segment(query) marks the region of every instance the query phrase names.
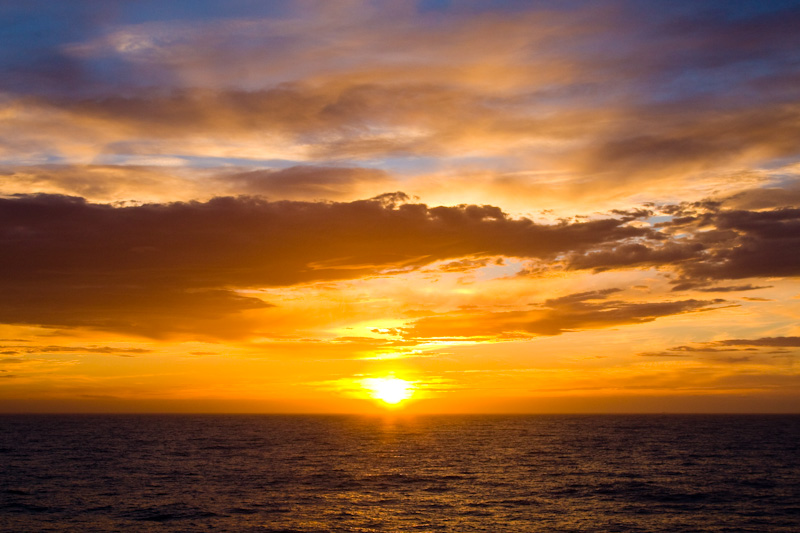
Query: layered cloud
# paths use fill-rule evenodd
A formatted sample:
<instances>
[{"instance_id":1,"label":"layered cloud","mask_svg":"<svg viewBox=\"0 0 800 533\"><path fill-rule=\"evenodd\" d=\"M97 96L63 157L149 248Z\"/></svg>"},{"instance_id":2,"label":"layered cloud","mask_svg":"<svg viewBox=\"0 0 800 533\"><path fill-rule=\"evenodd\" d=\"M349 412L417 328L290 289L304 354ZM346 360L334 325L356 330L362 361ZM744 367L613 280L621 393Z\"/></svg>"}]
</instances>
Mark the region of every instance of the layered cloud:
<instances>
[{"instance_id":1,"label":"layered cloud","mask_svg":"<svg viewBox=\"0 0 800 533\"><path fill-rule=\"evenodd\" d=\"M230 9L232 16L205 22L176 5L173 20L153 20L137 10L105 10L77 23L73 12L47 41L15 43L10 49L41 60L28 63L9 53L13 75L5 78L0 158L10 164L209 164L209 159L248 166L223 193L261 193L289 199L353 199L348 187L395 174L416 175L414 194L437 193L437 183L423 178L445 168L484 183L477 190L508 200L523 194L532 199L596 201L630 197L651 200L682 187L695 198L723 187L734 191L744 178L768 183L776 161L796 160L798 131L797 38L792 30L800 15L795 5L730 10L724 2L648 10L641 2L544 4L483 12L477 5L450 5L444 12L407 3L360 2L337 5L316 2ZM350 174L325 170L284 174L286 167L310 165L353 169ZM33 27L43 22L22 10L10 10Z\"/></svg>"},{"instance_id":2,"label":"layered cloud","mask_svg":"<svg viewBox=\"0 0 800 533\"><path fill-rule=\"evenodd\" d=\"M710 357L715 358L723 356L729 358L728 360L737 362L748 361L756 357L772 357L796 354L800 345L800 337L789 336L787 337L765 337L753 339L730 339L697 343L689 345L674 346L665 351L640 353L639 356L652 357ZM743 352L741 355L731 355L737 352Z\"/></svg>"},{"instance_id":3,"label":"layered cloud","mask_svg":"<svg viewBox=\"0 0 800 533\"><path fill-rule=\"evenodd\" d=\"M386 172L378 169L351 167L294 166L277 170L257 170L235 173L217 178L221 186L231 192L265 196L270 198L293 199L341 199L357 195L359 190L384 190L394 184Z\"/></svg>"},{"instance_id":4,"label":"layered cloud","mask_svg":"<svg viewBox=\"0 0 800 533\"><path fill-rule=\"evenodd\" d=\"M608 296L621 289L611 289L573 294L558 298L549 299L527 311L491 312L477 310L449 313L444 316L427 317L416 321L403 334L410 338L460 338L519 339L528 336L551 336L573 331L608 328L618 326L650 322L660 317L710 309L724 300L681 300L654 302L635 302L620 300L609 300Z\"/></svg>"}]
</instances>

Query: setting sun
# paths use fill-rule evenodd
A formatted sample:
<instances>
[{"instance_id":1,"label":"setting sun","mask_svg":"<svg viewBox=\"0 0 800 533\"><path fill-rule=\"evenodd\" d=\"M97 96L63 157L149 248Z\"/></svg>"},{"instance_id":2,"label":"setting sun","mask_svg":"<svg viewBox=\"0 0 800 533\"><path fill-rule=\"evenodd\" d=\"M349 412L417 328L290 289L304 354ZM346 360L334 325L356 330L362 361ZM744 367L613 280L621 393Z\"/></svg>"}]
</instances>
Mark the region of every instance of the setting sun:
<instances>
[{"instance_id":1,"label":"setting sun","mask_svg":"<svg viewBox=\"0 0 800 533\"><path fill-rule=\"evenodd\" d=\"M798 51L800 0L766 2L603 0L507 0L203 1L201 11L193 1L79 2L0 2L7 41L0 58L0 412L219 412L361 414L407 406L416 414L611 412L800 412L800 142L800 101Z\"/></svg>"},{"instance_id":2,"label":"setting sun","mask_svg":"<svg viewBox=\"0 0 800 533\"><path fill-rule=\"evenodd\" d=\"M370 397L391 405L396 405L405 400L409 399L414 393L413 383L405 380L393 377L387 377L383 378L365 378L361 383L362 387L367 390Z\"/></svg>"}]
</instances>

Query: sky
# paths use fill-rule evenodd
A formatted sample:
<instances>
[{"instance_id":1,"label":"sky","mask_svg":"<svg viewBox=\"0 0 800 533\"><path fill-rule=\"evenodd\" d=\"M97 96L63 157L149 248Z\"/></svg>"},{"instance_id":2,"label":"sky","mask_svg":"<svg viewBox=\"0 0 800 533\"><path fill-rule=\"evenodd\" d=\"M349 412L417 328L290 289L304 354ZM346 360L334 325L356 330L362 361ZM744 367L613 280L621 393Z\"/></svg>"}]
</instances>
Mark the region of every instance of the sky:
<instances>
[{"instance_id":1,"label":"sky","mask_svg":"<svg viewBox=\"0 0 800 533\"><path fill-rule=\"evenodd\" d=\"M709 412L800 412L800 1L725 0L513 1L238 0L32 1L0 3L0 412L530 413Z\"/></svg>"}]
</instances>

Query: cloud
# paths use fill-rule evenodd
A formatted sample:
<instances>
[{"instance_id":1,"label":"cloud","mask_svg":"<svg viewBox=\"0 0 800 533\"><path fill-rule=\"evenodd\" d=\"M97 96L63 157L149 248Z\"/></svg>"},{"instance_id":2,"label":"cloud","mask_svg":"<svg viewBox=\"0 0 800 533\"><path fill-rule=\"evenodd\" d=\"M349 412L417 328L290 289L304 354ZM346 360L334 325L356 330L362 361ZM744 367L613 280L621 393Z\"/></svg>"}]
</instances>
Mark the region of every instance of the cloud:
<instances>
[{"instance_id":1,"label":"cloud","mask_svg":"<svg viewBox=\"0 0 800 533\"><path fill-rule=\"evenodd\" d=\"M286 168L239 169L232 171L225 168L207 169L190 167L178 158L174 166L152 164L148 165L17 165L0 167L0 194L9 196L22 193L41 193L79 196L91 201L113 203L132 201L137 203L184 200L206 200L212 197L233 194L259 195L275 199L316 200L350 199L371 197L396 187L397 181L384 170L362 167L297 165Z\"/></svg>"},{"instance_id":2,"label":"cloud","mask_svg":"<svg viewBox=\"0 0 800 533\"><path fill-rule=\"evenodd\" d=\"M142 348L122 348L106 346L65 346L53 345L31 346L17 346L10 346L14 348L18 351L8 353L42 354L65 353L85 353L130 356L152 353L154 350ZM0 348L6 348L9 346L0 346ZM2 354L7 352L0 352Z\"/></svg>"},{"instance_id":3,"label":"cloud","mask_svg":"<svg viewBox=\"0 0 800 533\"><path fill-rule=\"evenodd\" d=\"M762 289L768 286L749 284L716 286L717 281L751 278L780 277L796 277L800 275L800 256L795 252L800 246L800 209L793 207L753 210L725 209L726 202L708 201L660 206L658 215L670 217L667 221L655 223L652 228L659 233L646 241L636 238L601 244L593 249L577 251L564 255L563 264L570 270L590 269L596 272L615 269L658 268L676 273L673 290L699 290L705 292L731 292ZM644 219L649 216L646 212L640 215ZM625 220L626 212L619 211Z\"/></svg>"},{"instance_id":4,"label":"cloud","mask_svg":"<svg viewBox=\"0 0 800 533\"><path fill-rule=\"evenodd\" d=\"M745 285L725 286L705 287L701 287L696 290L703 292L736 292L756 290L767 288L771 288L771 286L754 286L751 284L747 284Z\"/></svg>"},{"instance_id":5,"label":"cloud","mask_svg":"<svg viewBox=\"0 0 800 533\"><path fill-rule=\"evenodd\" d=\"M716 227L721 237L707 253L706 257L701 261L687 264L683 268L684 275L691 279L739 279L753 277L794 277L800 275L800 255L795 252L800 246L800 208L783 208L769 211L747 211L741 210L721 211L708 217L708 221Z\"/></svg>"},{"instance_id":6,"label":"cloud","mask_svg":"<svg viewBox=\"0 0 800 533\"><path fill-rule=\"evenodd\" d=\"M725 300L687 300L656 302L632 302L621 300L607 300L609 295L621 289L607 289L600 291L583 292L546 300L535 309L528 311L486 312L481 310L426 317L415 321L404 332L406 337L412 339L461 337L490 340L497 338L525 338L533 336L552 336L574 331L605 328L650 322L666 316L713 309Z\"/></svg>"},{"instance_id":7,"label":"cloud","mask_svg":"<svg viewBox=\"0 0 800 533\"><path fill-rule=\"evenodd\" d=\"M753 339L732 339L712 341L672 347L665 351L639 353L638 356L655 357L676 357L689 356L693 354L710 354L736 352L753 352L757 355L781 353L792 353L782 349L791 348L800 348L800 337L791 336L783 337L765 337ZM777 350L765 351L764 348L772 348ZM742 360L750 360L749 357Z\"/></svg>"},{"instance_id":8,"label":"cloud","mask_svg":"<svg viewBox=\"0 0 800 533\"><path fill-rule=\"evenodd\" d=\"M491 205L430 206L412 202L404 193L389 193L367 200L344 202L269 201L258 197L221 197L206 201L118 206L90 203L81 198L52 195L22 195L0 200L0 251L6 259L0 266L0 322L89 328L129 332L156 337L172 333L241 336L258 328L254 313L263 313L281 302L266 302L250 289L403 274L445 260L445 271L486 267L488 258L511 257L535 260L547 271L560 263L571 269L663 268L674 272L674 290L696 289L711 292L754 290L762 286L751 284L716 286L716 280L800 275L800 264L795 250L800 244L800 210L791 208L758 211L726 210L719 203L707 202L663 207L672 218L653 227L637 223L651 210L618 211L616 217L543 224L512 216ZM422 319L413 325L414 335L429 337L459 328L448 324L459 319L476 333L549 335L595 327L643 322L659 317L707 307L717 300L592 303L592 298L573 303L557 298L544 303L551 310L485 314L473 325L470 315Z\"/></svg>"},{"instance_id":9,"label":"cloud","mask_svg":"<svg viewBox=\"0 0 800 533\"><path fill-rule=\"evenodd\" d=\"M788 337L764 337L756 339L731 339L720 341L715 341L715 344L726 346L747 346L770 347L800 347L800 337L790 336Z\"/></svg>"},{"instance_id":10,"label":"cloud","mask_svg":"<svg viewBox=\"0 0 800 533\"><path fill-rule=\"evenodd\" d=\"M255 298L242 297L231 291L223 290L196 290L168 286L134 277L126 279L124 272L114 272L113 267L101 275L96 268L84 276L75 272L44 275L37 280L23 279L10 287L10 281L0 284L3 302L0 306L0 322L10 324L33 324L54 327L77 327L122 332L162 339L172 333L185 333L222 337L238 337L253 328L253 323L242 318L235 320L236 315L244 311L267 308L271 305Z\"/></svg>"},{"instance_id":11,"label":"cloud","mask_svg":"<svg viewBox=\"0 0 800 533\"><path fill-rule=\"evenodd\" d=\"M111 202L126 200L151 201L166 198L176 199L180 198L191 199L202 195L204 187L182 175L181 169L167 169L151 166L125 165L17 165L0 168L0 173L3 177L0 183L0 195L10 195L29 192L35 193L63 194L83 197L94 201Z\"/></svg>"},{"instance_id":12,"label":"cloud","mask_svg":"<svg viewBox=\"0 0 800 533\"><path fill-rule=\"evenodd\" d=\"M659 246L652 246L636 242L618 245L583 254L574 254L567 259L567 267L575 269L592 269L599 272L610 269L633 267L642 267L672 265L677 265L699 257L705 247L700 243L690 243L686 244L669 242Z\"/></svg>"},{"instance_id":13,"label":"cloud","mask_svg":"<svg viewBox=\"0 0 800 533\"><path fill-rule=\"evenodd\" d=\"M437 270L443 272L470 272L486 266L490 263L491 258L481 258L479 259L463 259L456 261L449 262L440 266ZM498 265L502 265L502 259L496 259L493 263Z\"/></svg>"},{"instance_id":14,"label":"cloud","mask_svg":"<svg viewBox=\"0 0 800 533\"><path fill-rule=\"evenodd\" d=\"M782 182L766 184L758 188L749 188L726 199L726 205L733 209L754 210L770 209L784 207L791 207L800 205L800 173L800 167L792 167L781 169Z\"/></svg>"},{"instance_id":15,"label":"cloud","mask_svg":"<svg viewBox=\"0 0 800 533\"><path fill-rule=\"evenodd\" d=\"M725 4L652 9L625 0L612 6L583 3L566 8L532 3L520 9L476 13L474 8L452 5L445 13L416 9L413 3L358 2L336 7L318 3L271 9L228 7L224 19L209 21L177 6L169 20L144 19L109 7L102 16L84 8L19 10L21 28L55 27L46 40L23 29L8 49L15 76L0 104L4 118L0 130L0 158L25 164L110 162L122 158L234 158L251 160L253 167L269 166L265 161L278 159L301 167L316 164L329 179L259 171L233 179L246 192L293 199L346 199L349 188L368 184L365 175L337 176L321 168L367 164L391 173L418 169L421 158L435 159L434 167L457 168L443 189L451 195L461 171L474 173L468 180L477 191L520 202L543 197L594 202L610 198L708 193L721 185L741 188L740 176L797 156L798 93L790 83L796 76L796 38L790 30L800 15L792 5L745 15ZM74 189L54 191L89 196L93 186L76 182ZM51 82L43 89L42 79L74 79L73 86ZM419 194L440 187L421 178ZM458 167L463 157L482 159Z\"/></svg>"},{"instance_id":16,"label":"cloud","mask_svg":"<svg viewBox=\"0 0 800 533\"><path fill-rule=\"evenodd\" d=\"M29 153L60 151L67 157L123 155L207 155L208 146L213 146L217 153L235 157L295 159L317 160L370 159L394 156L418 156L505 155L547 139L565 141L594 132L610 112L590 109L536 113L528 109L530 104L517 98L488 94L472 87L429 82L413 83L360 82L349 78L324 84L293 82L256 90L191 88L166 91L139 90L124 96L113 95L83 99L24 98L5 102L6 123L0 134L11 142L27 141Z\"/></svg>"},{"instance_id":17,"label":"cloud","mask_svg":"<svg viewBox=\"0 0 800 533\"><path fill-rule=\"evenodd\" d=\"M135 205L123 207L89 203L80 198L51 195L26 195L0 200L0 252L6 259L0 265L0 318L2 322L86 327L128 331L154 336L170 331L188 331L202 327L232 334L252 325L232 318L246 311L268 308L271 304L236 290L331 280L342 280L409 271L442 260L479 256L551 257L569 251L588 249L612 241L650 234L649 230L628 226L616 219L542 225L525 218L513 218L494 206L465 205L450 207L410 203L402 192L354 202L271 202L257 198L216 198L207 202ZM210 324L222 317L230 317L229 323Z\"/></svg>"},{"instance_id":18,"label":"cloud","mask_svg":"<svg viewBox=\"0 0 800 533\"><path fill-rule=\"evenodd\" d=\"M669 175L699 175L710 170L731 169L772 159L797 155L797 147L787 140L800 134L800 112L794 104L764 104L732 109L707 108L699 103L693 105L682 102L673 106L648 107L626 111L617 121L619 125L616 131L606 132L607 141L600 141L572 156L579 163L575 169L585 173L602 172L628 180L634 177L646 179L669 179ZM643 120L651 125L646 133L639 131L634 124ZM691 108L691 117L686 115Z\"/></svg>"},{"instance_id":19,"label":"cloud","mask_svg":"<svg viewBox=\"0 0 800 533\"><path fill-rule=\"evenodd\" d=\"M357 196L357 191L366 188L376 192L380 192L392 186L392 181L386 172L378 169L355 167L324 167L304 165L277 170L272 169L258 170L236 173L216 179L231 192L238 194L253 194L282 199L337 199Z\"/></svg>"}]
</instances>

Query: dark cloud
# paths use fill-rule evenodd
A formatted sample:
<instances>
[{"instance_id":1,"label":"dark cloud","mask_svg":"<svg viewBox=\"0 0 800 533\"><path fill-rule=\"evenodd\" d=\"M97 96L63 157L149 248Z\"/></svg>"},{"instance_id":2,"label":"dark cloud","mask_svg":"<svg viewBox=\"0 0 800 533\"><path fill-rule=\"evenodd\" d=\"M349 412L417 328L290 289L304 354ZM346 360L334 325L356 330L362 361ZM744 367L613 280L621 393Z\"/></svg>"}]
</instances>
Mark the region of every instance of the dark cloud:
<instances>
[{"instance_id":1,"label":"dark cloud","mask_svg":"<svg viewBox=\"0 0 800 533\"><path fill-rule=\"evenodd\" d=\"M706 292L731 292L753 290L769 287L750 283L737 285L716 285L717 281L751 278L778 277L795 277L800 275L800 211L795 207L766 210L725 210L719 202L699 202L663 207L659 211L670 216L670 220L655 224L655 228L661 234L644 241L638 238L602 244L593 249L574 252L564 256L564 264L570 269L590 269L597 272L612 269L649 267L670 269L678 274L674 281L673 290L698 290Z\"/></svg>"},{"instance_id":2,"label":"dark cloud","mask_svg":"<svg viewBox=\"0 0 800 533\"><path fill-rule=\"evenodd\" d=\"M285 169L275 170L256 170L229 175L217 179L232 190L244 194L256 194L285 199L336 199L354 194L360 185L386 186L391 180L385 171L369 168L349 167L294 166Z\"/></svg>"},{"instance_id":3,"label":"dark cloud","mask_svg":"<svg viewBox=\"0 0 800 533\"><path fill-rule=\"evenodd\" d=\"M703 287L696 289L702 292L736 292L756 290L767 288L769 288L772 286L755 286L751 284L745 284L747 285L725 286L707 287Z\"/></svg>"},{"instance_id":4,"label":"dark cloud","mask_svg":"<svg viewBox=\"0 0 800 533\"><path fill-rule=\"evenodd\" d=\"M129 356L152 353L153 350L141 348L120 348L105 346L64 346L52 345L48 346L12 346L20 351L11 353L43 354L64 353L86 353L116 355Z\"/></svg>"},{"instance_id":5,"label":"dark cloud","mask_svg":"<svg viewBox=\"0 0 800 533\"><path fill-rule=\"evenodd\" d=\"M758 60L774 63L789 61L797 57L796 49L800 44L800 38L795 30L800 21L800 8L796 5L776 3L775 8L759 13L732 10L728 4L707 2L698 12L672 18L661 24L659 28L663 35L682 40L685 44L672 56L677 59L676 65L685 68L693 66L709 68L719 68L726 65L752 62ZM689 54L689 49L696 53Z\"/></svg>"},{"instance_id":6,"label":"dark cloud","mask_svg":"<svg viewBox=\"0 0 800 533\"><path fill-rule=\"evenodd\" d=\"M800 179L795 178L788 179L782 184L772 184L757 188L750 189L738 193L726 199L726 205L734 209L753 210L758 210L780 208L789 208L800 205Z\"/></svg>"},{"instance_id":7,"label":"dark cloud","mask_svg":"<svg viewBox=\"0 0 800 533\"><path fill-rule=\"evenodd\" d=\"M635 208L631 209L624 210L618 209L614 209L610 212L620 217L625 221L630 221L634 220L647 218L653 215L654 213L652 209L640 208Z\"/></svg>"},{"instance_id":8,"label":"dark cloud","mask_svg":"<svg viewBox=\"0 0 800 533\"><path fill-rule=\"evenodd\" d=\"M244 320L225 322L222 318L235 316L242 311L265 308L271 305L254 298L243 297L229 290L196 289L159 283L155 280L126 276L126 272L114 272L113 268L102 274L95 268L85 276L75 271L42 274L38 280L24 279L12 286L7 283L0 284L0 293L4 301L0 304L0 322L9 323L88 328L132 333L156 338L160 338L170 333L206 333L211 336L231 337L243 334L252 324Z\"/></svg>"},{"instance_id":9,"label":"dark cloud","mask_svg":"<svg viewBox=\"0 0 800 533\"><path fill-rule=\"evenodd\" d=\"M287 84L279 87L260 91L187 89L167 91L138 91L126 96L111 96L81 100L52 101L41 99L36 103L44 108L52 106L72 113L77 117L85 117L94 120L106 121L137 136L166 138L185 135L192 131L209 131L229 135L239 132L266 131L296 133L313 131L330 132L341 124L320 114L329 101L330 96L296 85Z\"/></svg>"},{"instance_id":10,"label":"dark cloud","mask_svg":"<svg viewBox=\"0 0 800 533\"><path fill-rule=\"evenodd\" d=\"M789 337L765 337L754 339L731 339L677 346L658 352L644 352L637 355L648 357L679 357L690 356L694 354L713 354L735 352L753 352L757 354L791 353L779 349L792 348L800 348L800 337L787 336ZM753 359L749 356L741 358L734 358L733 362L739 362ZM762 348L776 348L780 351L766 351Z\"/></svg>"},{"instance_id":11,"label":"dark cloud","mask_svg":"<svg viewBox=\"0 0 800 533\"><path fill-rule=\"evenodd\" d=\"M270 305L254 297L234 292L238 288L277 286L325 280L349 279L417 268L440 260L479 256L551 257L568 251L585 250L612 241L649 235L651 230L630 227L615 219L541 226L525 218L514 219L494 206L465 205L449 207L410 203L405 195L398 193L347 203L323 202L270 202L256 198L217 198L210 201L118 207L90 203L75 197L39 195L0 199L0 253L5 259L0 265L0 322L89 327L129 331L155 336L166 331L187 331L208 326L215 319Z\"/></svg>"},{"instance_id":12,"label":"dark cloud","mask_svg":"<svg viewBox=\"0 0 800 533\"><path fill-rule=\"evenodd\" d=\"M787 276L792 277L800 275L800 209L789 208L769 211L721 211L713 216L713 222L719 230L731 232L731 238L715 246L702 261L685 265L684 273L691 278L722 279L735 279L772 276L781 277Z\"/></svg>"},{"instance_id":13,"label":"dark cloud","mask_svg":"<svg viewBox=\"0 0 800 533\"><path fill-rule=\"evenodd\" d=\"M476 269L487 266L491 262L491 258L481 258L479 259L465 259L449 262L439 267L438 270L442 272L470 272ZM502 264L502 262L498 263L496 259L494 264Z\"/></svg>"},{"instance_id":14,"label":"dark cloud","mask_svg":"<svg viewBox=\"0 0 800 533\"><path fill-rule=\"evenodd\" d=\"M788 337L766 337L755 339L732 339L720 341L715 341L714 344L725 346L747 346L770 347L800 347L800 337L794 336L790 336Z\"/></svg>"},{"instance_id":15,"label":"dark cloud","mask_svg":"<svg viewBox=\"0 0 800 533\"><path fill-rule=\"evenodd\" d=\"M638 267L674 265L698 258L705 247L702 243L668 243L658 246L654 246L636 242L637 243L628 243L613 247L609 247L583 254L574 254L567 259L567 267L577 269L592 269L596 271L630 267Z\"/></svg>"},{"instance_id":16,"label":"dark cloud","mask_svg":"<svg viewBox=\"0 0 800 533\"><path fill-rule=\"evenodd\" d=\"M494 338L511 335L510 339L526 338L532 336L551 336L573 331L605 328L650 322L660 317L712 309L724 300L688 300L657 302L634 302L607 299L609 295L620 291L620 289L607 289L602 291L583 292L546 300L536 309L528 311L496 312L474 311L432 316L419 319L405 330L406 337L414 339L459 337L470 338Z\"/></svg>"},{"instance_id":17,"label":"dark cloud","mask_svg":"<svg viewBox=\"0 0 800 533\"><path fill-rule=\"evenodd\" d=\"M608 132L609 139L580 154L581 168L585 171L603 171L626 176L654 173L665 176L678 172L698 172L731 164L798 155L797 146L789 140L800 136L800 112L794 104L762 105L755 108L735 109L703 109L705 103L698 103L698 109L692 109L692 118L686 117L686 103L672 107L631 110L630 121L624 121L618 132ZM655 125L645 134L639 133L633 127L634 122L642 120L647 115L647 123Z\"/></svg>"}]
</instances>

